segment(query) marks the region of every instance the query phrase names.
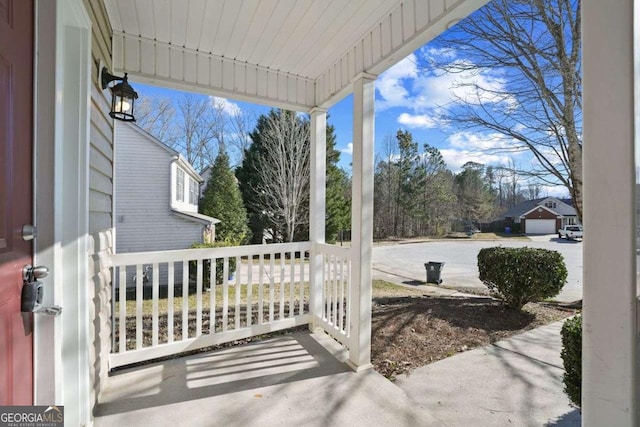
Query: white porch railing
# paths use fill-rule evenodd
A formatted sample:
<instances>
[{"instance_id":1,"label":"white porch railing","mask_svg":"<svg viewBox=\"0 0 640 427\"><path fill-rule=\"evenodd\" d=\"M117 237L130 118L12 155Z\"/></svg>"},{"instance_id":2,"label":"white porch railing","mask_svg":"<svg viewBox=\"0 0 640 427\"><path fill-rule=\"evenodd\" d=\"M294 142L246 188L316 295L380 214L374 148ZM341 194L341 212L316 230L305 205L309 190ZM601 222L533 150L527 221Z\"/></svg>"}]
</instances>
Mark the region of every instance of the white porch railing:
<instances>
[{"instance_id":1,"label":"white porch railing","mask_svg":"<svg viewBox=\"0 0 640 427\"><path fill-rule=\"evenodd\" d=\"M113 342L110 363L111 368L198 349L315 322L320 327L344 345L349 347L350 250L335 246L302 242L295 243L121 254L112 255L113 275L113 314L112 320ZM320 282L322 299L316 314L310 306L311 288L317 285L309 273L309 261L306 255L310 252L322 258L323 269Z\"/></svg>"},{"instance_id":2,"label":"white porch railing","mask_svg":"<svg viewBox=\"0 0 640 427\"><path fill-rule=\"evenodd\" d=\"M326 244L316 244L317 255L322 257L322 279L319 285L322 287L322 295L319 313L312 313L317 325L339 342L348 348L351 346L350 337L351 313L350 299L351 275L351 254L350 249Z\"/></svg>"}]
</instances>

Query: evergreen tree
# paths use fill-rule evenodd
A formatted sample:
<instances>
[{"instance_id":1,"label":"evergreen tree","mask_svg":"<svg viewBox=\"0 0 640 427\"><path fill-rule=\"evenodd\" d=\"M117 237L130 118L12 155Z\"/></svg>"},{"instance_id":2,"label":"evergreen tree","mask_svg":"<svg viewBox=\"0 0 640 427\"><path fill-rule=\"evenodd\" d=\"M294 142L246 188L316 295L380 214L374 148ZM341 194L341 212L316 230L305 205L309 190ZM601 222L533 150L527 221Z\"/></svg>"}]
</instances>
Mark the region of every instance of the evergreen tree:
<instances>
[{"instance_id":1,"label":"evergreen tree","mask_svg":"<svg viewBox=\"0 0 640 427\"><path fill-rule=\"evenodd\" d=\"M263 230L269 227L266 216L258 207L258 199L256 191L259 184L259 176L257 172L257 168L261 161L261 156L265 149L262 136L264 131L267 127L268 116L264 115L260 115L257 121L255 129L249 135L252 142L244 152L243 160L240 166L236 168L235 173L246 209L247 209L248 223L251 233L251 243L262 244ZM271 110L268 115L274 115L276 110Z\"/></svg>"},{"instance_id":2,"label":"evergreen tree","mask_svg":"<svg viewBox=\"0 0 640 427\"><path fill-rule=\"evenodd\" d=\"M461 219L479 222L490 220L494 200L492 191L483 175L484 169L484 165L473 162L467 162L463 167L463 171L456 175L455 180L458 203L458 211Z\"/></svg>"},{"instance_id":3,"label":"evergreen tree","mask_svg":"<svg viewBox=\"0 0 640 427\"><path fill-rule=\"evenodd\" d=\"M245 242L248 234L247 215L239 188L232 170L229 165L229 158L225 150L221 150L215 160L207 186L199 205L200 213L220 219L220 223L216 225L216 240L230 243L236 245Z\"/></svg>"},{"instance_id":4,"label":"evergreen tree","mask_svg":"<svg viewBox=\"0 0 640 427\"><path fill-rule=\"evenodd\" d=\"M325 238L327 242L332 243L336 241L340 230L350 228L351 214L349 196L350 192L350 184L348 176L346 172L337 165L340 159L340 151L335 149L336 139L334 126L327 124L326 129L326 207L325 234Z\"/></svg>"}]
</instances>

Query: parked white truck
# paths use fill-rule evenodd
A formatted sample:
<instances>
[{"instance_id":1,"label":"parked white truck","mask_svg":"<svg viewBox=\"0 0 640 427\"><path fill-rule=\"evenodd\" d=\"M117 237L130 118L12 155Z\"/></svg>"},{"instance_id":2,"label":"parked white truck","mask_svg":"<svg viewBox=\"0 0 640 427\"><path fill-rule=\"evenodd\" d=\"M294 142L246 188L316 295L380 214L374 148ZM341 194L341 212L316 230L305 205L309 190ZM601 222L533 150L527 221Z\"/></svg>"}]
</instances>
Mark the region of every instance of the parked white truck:
<instances>
[{"instance_id":1,"label":"parked white truck","mask_svg":"<svg viewBox=\"0 0 640 427\"><path fill-rule=\"evenodd\" d=\"M578 239L583 239L583 231L582 226L576 225L570 225L562 228L558 230L558 237L567 239L571 240Z\"/></svg>"}]
</instances>

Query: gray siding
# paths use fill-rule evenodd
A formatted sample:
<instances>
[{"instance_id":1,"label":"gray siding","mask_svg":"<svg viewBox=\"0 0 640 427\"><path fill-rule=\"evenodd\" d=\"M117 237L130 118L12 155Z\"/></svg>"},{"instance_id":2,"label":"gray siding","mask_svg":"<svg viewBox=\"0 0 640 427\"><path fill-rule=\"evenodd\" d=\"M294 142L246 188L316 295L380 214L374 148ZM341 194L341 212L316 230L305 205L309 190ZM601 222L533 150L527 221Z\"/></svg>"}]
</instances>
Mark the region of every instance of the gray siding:
<instances>
[{"instance_id":1,"label":"gray siding","mask_svg":"<svg viewBox=\"0 0 640 427\"><path fill-rule=\"evenodd\" d=\"M193 243L202 241L203 225L176 215L170 210L171 196L171 165L173 154L133 128L134 125L118 123L116 127L116 182L115 209L116 251L120 253L182 249L190 247Z\"/></svg>"}]
</instances>

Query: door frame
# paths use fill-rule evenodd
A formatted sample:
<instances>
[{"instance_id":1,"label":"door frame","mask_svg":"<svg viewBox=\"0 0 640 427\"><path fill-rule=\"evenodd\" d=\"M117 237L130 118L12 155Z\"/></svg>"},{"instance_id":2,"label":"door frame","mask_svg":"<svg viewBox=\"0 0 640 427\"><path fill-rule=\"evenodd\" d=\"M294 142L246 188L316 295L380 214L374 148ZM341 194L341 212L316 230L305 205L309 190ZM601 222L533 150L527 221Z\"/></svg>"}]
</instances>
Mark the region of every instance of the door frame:
<instances>
[{"instance_id":1,"label":"door frame","mask_svg":"<svg viewBox=\"0 0 640 427\"><path fill-rule=\"evenodd\" d=\"M50 267L50 274L44 281L44 305L61 305L62 313L58 318L35 314L34 347L34 403L42 405L65 404L65 420L70 425L88 425L91 420L89 338L88 257L89 126L90 114L91 60L91 23L82 0L35 0L34 114L34 216L38 232L34 247L34 263Z\"/></svg>"}]
</instances>

